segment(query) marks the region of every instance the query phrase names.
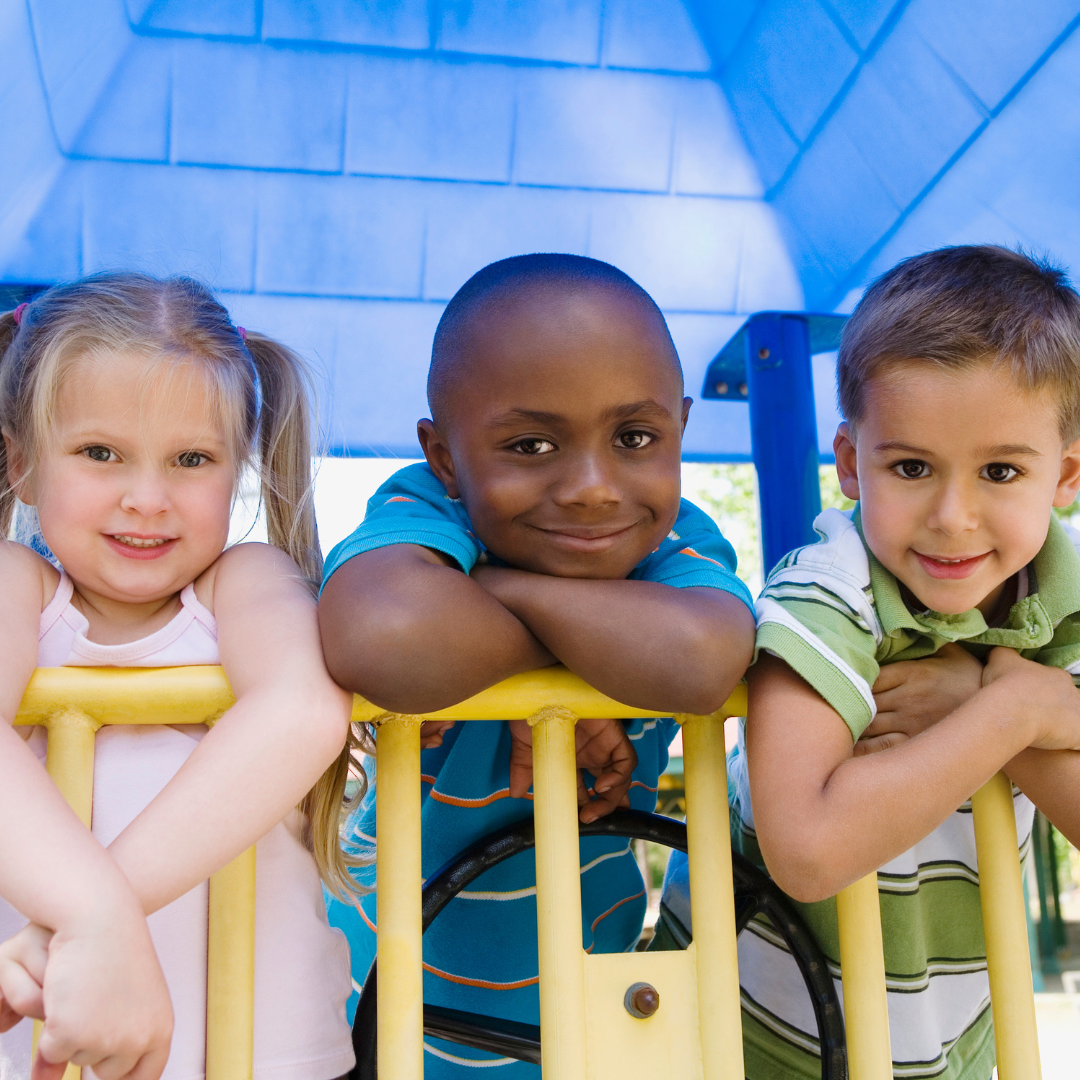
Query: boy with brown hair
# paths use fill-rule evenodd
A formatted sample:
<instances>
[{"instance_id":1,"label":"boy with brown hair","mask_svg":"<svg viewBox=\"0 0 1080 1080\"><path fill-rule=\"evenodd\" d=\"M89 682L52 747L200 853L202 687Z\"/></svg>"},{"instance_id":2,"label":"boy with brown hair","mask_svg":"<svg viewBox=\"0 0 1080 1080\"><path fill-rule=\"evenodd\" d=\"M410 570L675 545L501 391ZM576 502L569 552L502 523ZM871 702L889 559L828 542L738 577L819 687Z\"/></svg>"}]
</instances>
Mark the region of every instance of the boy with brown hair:
<instances>
[{"instance_id":1,"label":"boy with brown hair","mask_svg":"<svg viewBox=\"0 0 1080 1080\"><path fill-rule=\"evenodd\" d=\"M990 246L949 248L908 259L871 285L844 330L839 359L840 426L834 444L841 490L859 503L852 515L827 510L814 522L821 541L790 554L774 569L758 602L757 662L749 673L750 699L744 739L732 762L737 840L795 900L839 969L834 893L878 869L894 1064L897 1076L987 1080L995 1063L969 797L1001 768L1013 779L1019 838L1026 850L1036 805L1074 842L1080 841L1080 705L1073 678L1080 672L1080 558L1051 509L1071 504L1080 486L1080 300L1061 271L1012 251ZM809 1005L799 998L793 964L766 926L754 924L741 940L747 1073L752 1079L820 1075Z\"/></svg>"}]
</instances>

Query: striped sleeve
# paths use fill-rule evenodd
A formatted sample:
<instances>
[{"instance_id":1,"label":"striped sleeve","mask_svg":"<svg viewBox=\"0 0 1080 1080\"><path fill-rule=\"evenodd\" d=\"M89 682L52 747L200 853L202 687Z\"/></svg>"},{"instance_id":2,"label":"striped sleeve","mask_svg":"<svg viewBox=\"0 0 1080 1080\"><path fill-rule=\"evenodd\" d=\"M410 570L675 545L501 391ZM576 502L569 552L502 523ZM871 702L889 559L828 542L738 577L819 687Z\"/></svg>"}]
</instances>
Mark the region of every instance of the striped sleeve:
<instances>
[{"instance_id":1,"label":"striped sleeve","mask_svg":"<svg viewBox=\"0 0 1080 1080\"><path fill-rule=\"evenodd\" d=\"M755 655L763 649L785 661L838 712L856 740L875 717L876 707L871 689L880 669L875 655L882 633L873 602L868 560L863 542L850 518L836 510L828 510L815 519L815 528L822 540L787 556L771 574L756 606L758 626Z\"/></svg>"}]
</instances>

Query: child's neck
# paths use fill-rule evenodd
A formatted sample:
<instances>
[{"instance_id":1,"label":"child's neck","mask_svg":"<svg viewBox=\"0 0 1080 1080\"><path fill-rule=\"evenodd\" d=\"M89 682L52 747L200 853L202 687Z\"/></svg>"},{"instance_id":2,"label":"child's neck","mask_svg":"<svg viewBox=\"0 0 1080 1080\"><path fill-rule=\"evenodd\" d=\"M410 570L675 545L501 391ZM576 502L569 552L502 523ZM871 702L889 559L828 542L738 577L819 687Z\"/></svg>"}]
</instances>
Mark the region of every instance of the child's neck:
<instances>
[{"instance_id":1,"label":"child's neck","mask_svg":"<svg viewBox=\"0 0 1080 1080\"><path fill-rule=\"evenodd\" d=\"M87 640L102 645L128 644L146 637L167 625L183 609L179 593L161 599L140 603L120 601L97 594L73 582L74 588L71 604L88 620Z\"/></svg>"}]
</instances>

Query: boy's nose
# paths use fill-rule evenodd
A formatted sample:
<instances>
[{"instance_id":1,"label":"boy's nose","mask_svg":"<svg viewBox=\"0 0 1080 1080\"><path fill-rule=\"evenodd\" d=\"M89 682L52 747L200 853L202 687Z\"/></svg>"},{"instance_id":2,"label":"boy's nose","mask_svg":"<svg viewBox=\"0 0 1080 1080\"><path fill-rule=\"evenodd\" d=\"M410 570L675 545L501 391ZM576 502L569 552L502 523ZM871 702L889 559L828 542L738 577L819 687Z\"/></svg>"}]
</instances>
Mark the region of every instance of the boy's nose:
<instances>
[{"instance_id":1,"label":"boy's nose","mask_svg":"<svg viewBox=\"0 0 1080 1080\"><path fill-rule=\"evenodd\" d=\"M931 528L948 536L955 536L977 529L979 522L975 498L963 489L961 485L947 485L940 492L932 508L928 523Z\"/></svg>"},{"instance_id":2,"label":"boy's nose","mask_svg":"<svg viewBox=\"0 0 1080 1080\"><path fill-rule=\"evenodd\" d=\"M609 470L605 468L602 462L591 456L583 456L570 469L557 489L554 500L561 505L572 505L595 507L613 504L621 501L621 494Z\"/></svg>"}]
</instances>

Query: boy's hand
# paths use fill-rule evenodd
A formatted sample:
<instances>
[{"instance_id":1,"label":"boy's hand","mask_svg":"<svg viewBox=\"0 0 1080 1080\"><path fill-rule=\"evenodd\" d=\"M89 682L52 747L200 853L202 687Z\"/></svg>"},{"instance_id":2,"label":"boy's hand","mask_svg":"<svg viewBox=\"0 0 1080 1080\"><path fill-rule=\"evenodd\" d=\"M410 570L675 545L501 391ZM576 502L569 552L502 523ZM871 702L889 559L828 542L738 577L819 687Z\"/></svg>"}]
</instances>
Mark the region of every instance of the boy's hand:
<instances>
[{"instance_id":1,"label":"boy's hand","mask_svg":"<svg viewBox=\"0 0 1080 1080\"><path fill-rule=\"evenodd\" d=\"M421 724L420 735L420 749L436 748L442 745L444 733L454 726L455 721L425 721Z\"/></svg>"},{"instance_id":2,"label":"boy's hand","mask_svg":"<svg viewBox=\"0 0 1080 1080\"><path fill-rule=\"evenodd\" d=\"M577 720L575 728L576 763L578 767L578 799L581 821L587 823L606 815L619 806L629 806L628 792L637 762L637 755L620 720L612 719ZM532 782L532 733L527 721L511 721L510 795L516 798L525 797ZM592 792L585 786L582 770L588 770L595 778Z\"/></svg>"},{"instance_id":3,"label":"boy's hand","mask_svg":"<svg viewBox=\"0 0 1080 1080\"><path fill-rule=\"evenodd\" d=\"M1013 649L998 646L991 651L982 676L983 688L999 694L1007 694L1007 706L1011 715L1030 724L1033 730L1029 746L1044 750L1080 750L1080 695L1069 673L1062 669L1041 665L1023 658Z\"/></svg>"},{"instance_id":4,"label":"boy's hand","mask_svg":"<svg viewBox=\"0 0 1080 1080\"><path fill-rule=\"evenodd\" d=\"M911 738L940 721L978 692L982 685L983 665L959 644L949 643L933 656L883 666L873 689L878 711L876 717L855 744L853 756L861 756L890 748Z\"/></svg>"}]
</instances>

